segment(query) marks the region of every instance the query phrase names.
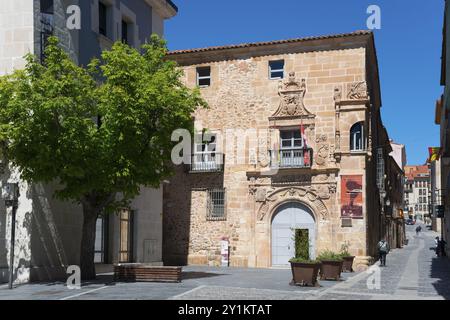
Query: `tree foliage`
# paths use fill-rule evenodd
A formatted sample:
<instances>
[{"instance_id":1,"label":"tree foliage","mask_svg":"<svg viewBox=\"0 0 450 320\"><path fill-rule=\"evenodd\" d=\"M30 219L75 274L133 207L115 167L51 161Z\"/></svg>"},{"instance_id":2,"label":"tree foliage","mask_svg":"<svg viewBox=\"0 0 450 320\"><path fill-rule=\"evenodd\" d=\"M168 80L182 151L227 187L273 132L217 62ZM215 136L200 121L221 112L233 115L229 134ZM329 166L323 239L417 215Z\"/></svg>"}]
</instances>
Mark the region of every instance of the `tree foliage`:
<instances>
[{"instance_id":1,"label":"tree foliage","mask_svg":"<svg viewBox=\"0 0 450 320\"><path fill-rule=\"evenodd\" d=\"M0 139L3 143L3 153L11 163L19 168L22 177L28 181L52 182L57 181L61 187L56 192L57 197L81 202L94 194L98 196L121 193L125 201L137 195L141 186L159 187L160 181L171 174L170 156L173 145L171 134L176 128L192 128L192 112L199 106L206 106L198 91L187 88L180 80L181 72L175 63L166 59L167 49L165 42L154 35L139 51L119 42L115 43L110 51L104 51L99 59L94 59L87 68L77 66L59 46L57 38L51 37L46 51L44 64L40 64L34 56L28 54L26 68L0 78Z\"/></svg>"}]
</instances>

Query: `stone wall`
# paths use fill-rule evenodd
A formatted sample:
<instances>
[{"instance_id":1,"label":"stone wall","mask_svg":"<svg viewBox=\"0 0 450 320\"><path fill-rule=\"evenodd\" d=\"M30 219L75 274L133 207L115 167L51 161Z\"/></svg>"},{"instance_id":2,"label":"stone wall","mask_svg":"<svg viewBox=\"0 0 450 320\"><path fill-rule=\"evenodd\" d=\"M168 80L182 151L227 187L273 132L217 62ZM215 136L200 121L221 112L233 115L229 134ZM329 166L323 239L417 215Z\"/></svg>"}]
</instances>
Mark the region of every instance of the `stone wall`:
<instances>
[{"instance_id":1,"label":"stone wall","mask_svg":"<svg viewBox=\"0 0 450 320\"><path fill-rule=\"evenodd\" d=\"M253 55L250 48L247 58L233 59L231 54L226 60L216 59L212 62L184 66L185 82L189 87L196 87L196 67L211 66L211 86L201 89L202 94L209 104L209 109L198 109L195 114L195 125L196 129L207 128L209 132L219 134L219 139L223 144L221 151L225 153L225 168L222 174L201 173L189 175L180 168L164 190L164 259L166 263L218 264L220 260L219 246L221 237L226 236L230 239L230 264L236 266L271 267L271 220L278 205L287 201L297 201L305 204L314 211L318 233L316 244L317 252L327 249L338 250L343 243L350 242L350 251L366 264L368 263L367 224L370 206L367 195L375 188L366 171L373 163L368 161L370 153L366 150L357 154L350 153L350 127L357 122L365 123L366 136L370 136L369 105L367 96L351 95L359 84L366 86L366 49L362 47L342 50L331 50L275 55ZM278 143L279 127L300 128L300 120L304 123L308 144L314 151L314 161L311 169L280 170L276 175L264 176L269 170L269 164L266 154ZM304 110L301 117L278 117L277 113L280 107L280 82L268 79L268 61L285 60L285 82L291 72L297 83L305 78L306 92L303 99ZM342 228L340 210L340 175L363 175L363 217L353 220L351 227ZM223 185L226 190L226 221L206 221L206 189L214 185ZM257 138L246 132L249 137L245 139L245 130L251 129L260 134ZM227 129L243 129L234 136L225 134ZM265 199L257 199L263 192ZM242 149L246 152L238 153Z\"/></svg>"}]
</instances>

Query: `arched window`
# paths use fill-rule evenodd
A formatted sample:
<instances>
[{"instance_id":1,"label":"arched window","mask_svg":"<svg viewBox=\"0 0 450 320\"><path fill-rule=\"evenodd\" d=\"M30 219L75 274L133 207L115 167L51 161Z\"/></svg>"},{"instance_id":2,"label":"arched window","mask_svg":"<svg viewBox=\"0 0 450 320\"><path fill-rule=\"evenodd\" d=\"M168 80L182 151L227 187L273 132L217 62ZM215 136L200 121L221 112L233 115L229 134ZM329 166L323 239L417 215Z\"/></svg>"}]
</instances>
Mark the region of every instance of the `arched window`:
<instances>
[{"instance_id":1,"label":"arched window","mask_svg":"<svg viewBox=\"0 0 450 320\"><path fill-rule=\"evenodd\" d=\"M350 130L350 150L353 151L360 151L365 149L364 135L364 131L363 124L360 122L353 125Z\"/></svg>"}]
</instances>

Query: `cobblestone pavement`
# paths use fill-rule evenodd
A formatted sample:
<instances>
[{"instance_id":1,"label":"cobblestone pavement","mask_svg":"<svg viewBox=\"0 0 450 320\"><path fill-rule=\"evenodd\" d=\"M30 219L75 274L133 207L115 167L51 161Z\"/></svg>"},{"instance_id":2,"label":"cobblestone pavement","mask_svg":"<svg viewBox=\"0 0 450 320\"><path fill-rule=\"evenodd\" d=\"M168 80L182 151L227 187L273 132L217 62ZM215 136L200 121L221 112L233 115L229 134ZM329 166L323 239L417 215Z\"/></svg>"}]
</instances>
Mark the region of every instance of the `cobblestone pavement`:
<instances>
[{"instance_id":1,"label":"cobblestone pavement","mask_svg":"<svg viewBox=\"0 0 450 320\"><path fill-rule=\"evenodd\" d=\"M294 299L305 300L353 300L440 299L450 299L450 259L436 257L434 250L434 239L437 234L424 228L421 235L416 236L414 232L415 226L407 226L408 245L401 249L392 250L387 257L386 267L378 268L378 263L371 267L369 272L343 274L343 281L320 281L320 287L314 288L290 286L291 274L290 269L258 269L198 267L194 266L183 267L183 283L172 284L158 283L114 283L111 274L101 275L97 281L83 284L81 290L69 290L62 282L19 285L11 291L5 285L0 285L0 299L31 299L36 300L85 299L89 300L98 299L166 299L185 300L210 299L219 300L223 299L250 300L290 300Z\"/></svg>"}]
</instances>

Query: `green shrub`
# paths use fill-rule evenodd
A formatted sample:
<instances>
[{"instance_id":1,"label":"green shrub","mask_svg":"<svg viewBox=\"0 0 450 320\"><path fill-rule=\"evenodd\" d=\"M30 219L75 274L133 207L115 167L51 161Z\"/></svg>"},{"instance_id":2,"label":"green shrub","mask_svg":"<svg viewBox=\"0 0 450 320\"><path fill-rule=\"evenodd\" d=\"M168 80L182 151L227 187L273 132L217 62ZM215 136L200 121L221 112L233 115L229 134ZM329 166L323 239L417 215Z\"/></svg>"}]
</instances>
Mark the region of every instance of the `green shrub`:
<instances>
[{"instance_id":1,"label":"green shrub","mask_svg":"<svg viewBox=\"0 0 450 320\"><path fill-rule=\"evenodd\" d=\"M306 229L296 229L295 232L295 258L297 258L305 260L309 260L309 231Z\"/></svg>"},{"instance_id":2,"label":"green shrub","mask_svg":"<svg viewBox=\"0 0 450 320\"><path fill-rule=\"evenodd\" d=\"M349 243L344 243L341 247L341 249L340 253L341 257L350 257L353 255L348 251L349 245Z\"/></svg>"},{"instance_id":3,"label":"green shrub","mask_svg":"<svg viewBox=\"0 0 450 320\"><path fill-rule=\"evenodd\" d=\"M322 261L326 260L333 261L343 261L342 257L340 253L336 253L330 250L326 250L322 252L321 252L317 258L317 260Z\"/></svg>"},{"instance_id":4,"label":"green shrub","mask_svg":"<svg viewBox=\"0 0 450 320\"><path fill-rule=\"evenodd\" d=\"M300 258L291 258L289 261L289 262L298 263L313 264L320 263L320 261L316 260L312 260Z\"/></svg>"}]
</instances>

